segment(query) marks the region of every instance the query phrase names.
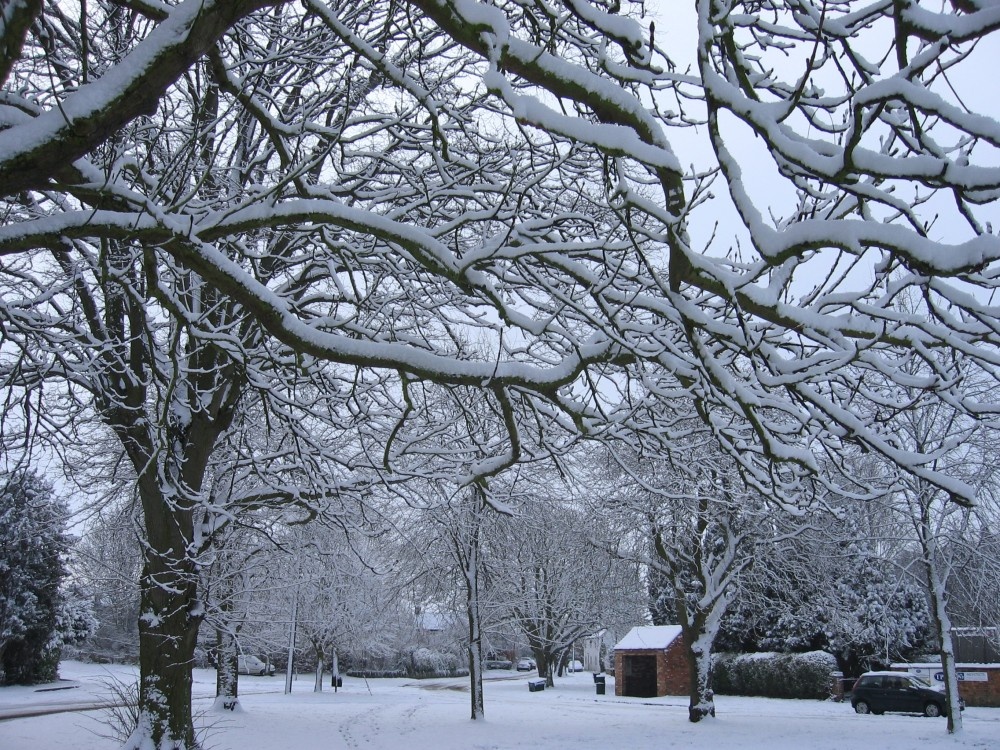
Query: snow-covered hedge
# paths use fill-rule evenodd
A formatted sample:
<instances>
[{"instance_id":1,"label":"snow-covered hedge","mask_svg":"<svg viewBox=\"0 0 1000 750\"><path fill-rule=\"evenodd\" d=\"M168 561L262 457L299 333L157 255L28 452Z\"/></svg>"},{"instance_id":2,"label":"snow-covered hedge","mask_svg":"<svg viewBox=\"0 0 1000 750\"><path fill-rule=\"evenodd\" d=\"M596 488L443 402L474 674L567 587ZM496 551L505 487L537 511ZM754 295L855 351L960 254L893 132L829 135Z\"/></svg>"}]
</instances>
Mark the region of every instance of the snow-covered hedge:
<instances>
[{"instance_id":1,"label":"snow-covered hedge","mask_svg":"<svg viewBox=\"0 0 1000 750\"><path fill-rule=\"evenodd\" d=\"M426 648L419 648L410 653L408 676L418 678L468 676L468 670L462 668L456 655L450 652L441 652Z\"/></svg>"},{"instance_id":2,"label":"snow-covered hedge","mask_svg":"<svg viewBox=\"0 0 1000 750\"><path fill-rule=\"evenodd\" d=\"M449 654L442 653L428 648L419 648L410 653L410 661L413 671L418 672L431 672L445 670L454 664L448 664L452 660Z\"/></svg>"},{"instance_id":3,"label":"snow-covered hedge","mask_svg":"<svg viewBox=\"0 0 1000 750\"><path fill-rule=\"evenodd\" d=\"M824 699L830 696L831 672L837 671L837 662L833 655L823 651L815 651L806 653L784 653L716 654L713 660L713 687L716 693L781 698Z\"/></svg>"},{"instance_id":4,"label":"snow-covered hedge","mask_svg":"<svg viewBox=\"0 0 1000 750\"><path fill-rule=\"evenodd\" d=\"M352 669L347 671L347 675L351 677L366 678L370 679L377 678L401 678L407 676L405 670L399 669Z\"/></svg>"}]
</instances>

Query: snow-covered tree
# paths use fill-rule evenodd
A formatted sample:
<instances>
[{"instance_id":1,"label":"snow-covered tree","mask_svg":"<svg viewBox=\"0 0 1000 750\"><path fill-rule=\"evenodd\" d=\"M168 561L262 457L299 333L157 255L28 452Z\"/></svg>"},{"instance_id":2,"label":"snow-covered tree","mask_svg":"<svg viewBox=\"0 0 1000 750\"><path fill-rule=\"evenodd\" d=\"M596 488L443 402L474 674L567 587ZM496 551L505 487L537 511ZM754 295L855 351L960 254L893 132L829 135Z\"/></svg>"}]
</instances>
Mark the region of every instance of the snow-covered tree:
<instances>
[{"instance_id":1,"label":"snow-covered tree","mask_svg":"<svg viewBox=\"0 0 1000 750\"><path fill-rule=\"evenodd\" d=\"M742 587L722 623L719 639L722 650L797 652L824 650L834 655L843 674L855 676L868 669L882 668L928 650L934 644L925 587L909 568L912 558L897 538L878 539L864 533L849 515L823 517L814 513L809 524L756 557L752 574Z\"/></svg>"},{"instance_id":2,"label":"snow-covered tree","mask_svg":"<svg viewBox=\"0 0 1000 750\"><path fill-rule=\"evenodd\" d=\"M693 723L716 714L711 679L711 661L714 644L728 607L737 596L747 570L772 538L781 534L781 528L769 520L767 502L744 484L736 469L705 430L692 429L686 441L676 444L674 460L651 461L627 452L608 451L603 485L609 496L600 503L620 532L612 547L616 554L642 563L651 570L648 585L656 589L652 610L658 620L680 624L688 663L690 691L689 718Z\"/></svg>"},{"instance_id":3,"label":"snow-covered tree","mask_svg":"<svg viewBox=\"0 0 1000 750\"><path fill-rule=\"evenodd\" d=\"M135 663L138 658L138 624L140 589L139 582L142 566L142 550L134 504L125 498L107 499L107 504L91 518L75 546L70 563L74 580L84 587L92 602L96 628L84 647L84 656L97 660Z\"/></svg>"},{"instance_id":4,"label":"snow-covered tree","mask_svg":"<svg viewBox=\"0 0 1000 750\"><path fill-rule=\"evenodd\" d=\"M312 372L306 364L281 379L285 392L271 386L277 352L269 351L242 310L184 271L162 267L153 285L141 269L143 249L133 242L112 240L93 249L73 248L51 260L38 258L23 272L7 267L2 277L7 301L34 299L33 321L20 317L7 327L7 372L28 395L54 379L69 384L58 403L45 402L64 422L56 427L64 440L75 441L82 435L65 426L97 418L118 442L111 455L129 465L143 531L139 626L141 722L134 741L141 744L146 733L187 747L192 743L190 673L197 633L207 609L198 591L200 571L209 559L213 535L242 511L277 503L298 505L310 513L322 512L350 495L339 469L342 427L332 383L316 384L332 375ZM270 431L270 442L245 440L248 431ZM236 491L220 492L217 483L230 482ZM357 402L363 398L362 387L349 395ZM27 395L20 405L26 414L31 403ZM38 425L33 428L41 433L52 425Z\"/></svg>"},{"instance_id":5,"label":"snow-covered tree","mask_svg":"<svg viewBox=\"0 0 1000 750\"><path fill-rule=\"evenodd\" d=\"M229 524L213 537L212 548L201 570L201 582L206 609L205 621L201 629L202 639L210 641L209 650L217 672L215 709L220 710L239 710L239 656L244 653L256 655L278 649L260 649L258 639L241 639L242 633L258 631L269 619L262 609L262 602L268 587L276 585L269 580L273 573L268 564L267 554L274 545L268 538L269 525L247 513L242 513L237 524Z\"/></svg>"},{"instance_id":6,"label":"snow-covered tree","mask_svg":"<svg viewBox=\"0 0 1000 750\"><path fill-rule=\"evenodd\" d=\"M56 635L61 646L77 646L87 640L97 629L98 623L93 610L93 603L87 592L77 582L65 583L61 588L59 606L56 613Z\"/></svg>"},{"instance_id":7,"label":"snow-covered tree","mask_svg":"<svg viewBox=\"0 0 1000 750\"><path fill-rule=\"evenodd\" d=\"M353 417L404 423L413 415L402 393L423 380L461 388L499 408L507 438L468 474L490 476L516 462L529 434L567 426L595 434L607 430L652 448L675 437L661 401L681 390L698 401L717 438L758 490L794 498L801 478L849 439L949 495L970 499L975 488L934 470L926 454L898 449L886 424L862 417L861 403L877 397L861 386L850 363L910 386L899 352L928 362L925 393L979 419L996 411L996 400L970 399L951 362L930 356L935 349L958 351L994 379L998 240L990 223L1000 176L995 157L1000 140L988 87L963 87L963 73L982 63L976 43L1000 30L995 10L987 0L967 0L934 11L914 2L829 3L821 0L696 0L684 40L663 42L636 3L572 0L549 3L463 0L183 0L177 3L15 1L5 7L0 65L0 149L3 381L20 390L60 380L115 432L136 469L149 530L148 590L141 636L164 646L146 645L142 698L147 730L161 746L192 747L186 652L201 613L191 570L166 554L195 542L205 465L236 417L242 392L315 375L319 359L342 367L326 395ZM900 315L892 300L905 287L924 295L934 316ZM481 336L491 357L462 357L454 342ZM715 232L720 205L739 216L738 229ZM689 72L672 64L690 40L697 40ZM364 397L374 382L391 381L378 402ZM703 142L688 147L694 121L705 123ZM677 154L708 154L687 171ZM46 428L69 424L46 415Z\"/></svg>"},{"instance_id":8,"label":"snow-covered tree","mask_svg":"<svg viewBox=\"0 0 1000 750\"><path fill-rule=\"evenodd\" d=\"M990 503L997 477L996 432L990 423L975 419L959 406L927 395L924 385L941 370L948 370L961 379L970 399L988 402L995 388L974 361L955 351L935 351L920 359L900 350L901 367L911 377L908 384L897 383L880 372L866 372L858 379L874 397L870 411L864 412L866 418L892 428L894 450L924 456L923 469L950 481L951 491L931 480L925 472L913 473L879 455L857 457L857 471L873 486L882 486L881 495L876 502L881 515L892 520L888 531L906 544L911 573L925 586L934 634L938 642L948 702L948 732L960 732L962 723L951 621L950 587L955 569L967 556L968 546L981 531L984 516L954 488L971 487L971 496ZM896 302L896 309L915 318L932 317L938 313L925 299L904 293Z\"/></svg>"},{"instance_id":9,"label":"snow-covered tree","mask_svg":"<svg viewBox=\"0 0 1000 750\"><path fill-rule=\"evenodd\" d=\"M500 617L496 601L487 601L486 578L494 562L503 567L492 537L500 532L500 517L515 514L518 495L510 484L520 472L537 472L540 458L561 454L572 441L572 430L551 414L538 414L521 402L512 402L504 393L491 390L482 395L467 387L449 388L403 381L404 419L374 437L382 437L383 468L392 470L391 491L405 503L405 520L407 542L419 550L423 574L458 591L467 626L466 645L470 678L471 716L475 721L485 715L482 676L486 628ZM458 360L485 358L482 346L456 335L451 342ZM534 419L546 428L522 431L520 425ZM433 552L423 549L429 539Z\"/></svg>"},{"instance_id":10,"label":"snow-covered tree","mask_svg":"<svg viewBox=\"0 0 1000 750\"><path fill-rule=\"evenodd\" d=\"M79 18L48 5L36 25L60 34L27 33L42 7L32 2L14 6L10 60L3 67L13 98L6 111L0 178L16 206L0 242L7 255L127 235L190 269L254 313L263 326L298 351L355 365L404 368L415 376L489 386L509 399L540 397L591 417L606 400L600 391L559 392L584 370L656 359L722 409L713 425L738 462L762 484L770 481L763 459L779 458L815 468L812 440L850 438L921 475L928 470L895 450L879 426L859 420L848 402L859 395L830 370L853 361L905 379L886 344L912 344L917 355L931 342L964 351L991 372L992 308L963 288L993 288L986 268L999 246L988 228L988 203L999 176L989 157L997 142L981 91L963 92L962 106L953 103L948 83L980 60L963 47L998 30L990 10L974 2L940 13L876 1L857 9L798 0L770 3L699 0L688 34L698 37L695 74L677 74L648 26L626 15L642 6L607 7L579 0L550 8L509 2L308 3L258 2L90 7ZM327 272L287 284L242 265L267 252L249 238L283 233L281 268L369 269L394 283L371 296L367 285L329 295ZM687 229L715 203L707 183L718 173L743 224L744 254L706 253ZM691 175L687 196L671 128L705 117L712 165ZM489 334L497 362L457 361L430 338L458 322ZM924 323L894 313L891 299L905 287L924 290L946 314ZM757 192L742 162L758 155L740 134L750 130L775 167L782 189ZM959 229L938 240L931 221L946 194ZM322 299L374 315L350 315L350 334L320 310ZM329 60L309 86L278 83L310 69L314 59ZM17 200L54 184L67 201ZM941 388L962 404L960 383L936 369ZM181 174L205 188L193 204L176 180ZM422 328L396 313L407 306L436 325ZM78 187L97 184L103 204ZM725 426L726 409L747 419ZM912 62L909 42L927 47ZM874 272L846 274L852 264ZM422 304L433 289L437 307Z\"/></svg>"},{"instance_id":11,"label":"snow-covered tree","mask_svg":"<svg viewBox=\"0 0 1000 750\"><path fill-rule=\"evenodd\" d=\"M55 680L63 636L72 642L77 634L85 636L90 628L86 612L75 605L76 599L62 594L60 587L66 574L66 556L71 542L65 532L67 513L64 504L55 496L51 485L37 474L22 469L0 475L0 666L3 684L31 684Z\"/></svg>"},{"instance_id":12,"label":"snow-covered tree","mask_svg":"<svg viewBox=\"0 0 1000 750\"><path fill-rule=\"evenodd\" d=\"M893 470L891 491L898 510L910 523L918 554L917 560L927 586L932 620L939 645L946 692L948 697L948 732L961 731L962 719L959 704L959 687L952 630L949 588L954 565L962 559L950 554L961 549L962 544L948 545L976 532L973 509L957 503L939 488L918 477L899 475ZM981 434L983 430L953 410L929 406L920 411L904 414L898 422L900 445L923 451L936 448L937 456L933 463L937 471L946 472L971 484L993 482L996 469L995 438Z\"/></svg>"},{"instance_id":13,"label":"snow-covered tree","mask_svg":"<svg viewBox=\"0 0 1000 750\"><path fill-rule=\"evenodd\" d=\"M427 572L453 582L457 597L461 599L466 628L464 641L469 673L471 716L472 720L482 720L485 715L485 701L483 689L484 625L484 609L482 600L483 580L486 568L484 547L485 541L496 521L496 512L486 500L486 489L482 483L465 488L446 489L449 485L439 484L436 492L431 495L429 506L423 512L423 523L416 527L427 531L422 543L428 546L420 557L431 556L430 566Z\"/></svg>"},{"instance_id":14,"label":"snow-covered tree","mask_svg":"<svg viewBox=\"0 0 1000 750\"><path fill-rule=\"evenodd\" d=\"M962 540L960 548L956 549L956 545L946 542L949 554L955 561L950 588L954 625L958 627L994 629L983 631L992 634L992 638L1000 646L1000 632L993 623L1000 622L1000 535L996 531L995 515L991 513L984 516L969 533L970 538Z\"/></svg>"},{"instance_id":15,"label":"snow-covered tree","mask_svg":"<svg viewBox=\"0 0 1000 750\"><path fill-rule=\"evenodd\" d=\"M270 584L284 583L284 591L293 592L298 601L295 627L298 638L306 642L315 667L314 691L321 692L326 666L338 664L340 654L360 652L372 644L389 640L392 634L393 613L399 604L396 587L387 574L392 570L376 551L377 547L358 528L349 533L342 529L317 522L290 536L295 539L295 547L284 550L290 557L283 566L285 578L272 577Z\"/></svg>"},{"instance_id":16,"label":"snow-covered tree","mask_svg":"<svg viewBox=\"0 0 1000 750\"><path fill-rule=\"evenodd\" d=\"M574 502L573 491L553 472L534 468L534 479L516 487L518 515L501 518L487 545L490 571L486 596L490 607L511 624L530 649L539 673L550 687L580 640L608 628L620 630L635 623L641 616L641 587L636 566L612 555L600 544L608 537L608 528L580 502Z\"/></svg>"}]
</instances>

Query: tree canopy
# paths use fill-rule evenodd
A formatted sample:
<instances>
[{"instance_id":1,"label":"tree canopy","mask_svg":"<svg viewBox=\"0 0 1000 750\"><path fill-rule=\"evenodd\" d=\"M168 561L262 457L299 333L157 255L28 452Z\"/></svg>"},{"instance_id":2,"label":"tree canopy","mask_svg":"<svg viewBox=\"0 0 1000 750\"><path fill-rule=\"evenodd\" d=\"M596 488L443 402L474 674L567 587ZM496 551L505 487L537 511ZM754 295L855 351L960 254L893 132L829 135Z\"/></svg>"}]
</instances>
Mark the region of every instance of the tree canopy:
<instances>
[{"instance_id":1,"label":"tree canopy","mask_svg":"<svg viewBox=\"0 0 1000 750\"><path fill-rule=\"evenodd\" d=\"M993 375L997 363L993 268L1000 246L989 221L1000 172L992 163L1000 136L985 93L962 86L962 76L979 64L998 26L995 7L972 0L945 12L882 0L860 4L700 0L687 35L698 39L694 68L681 73L637 4L570 2L555 5L417 0L405 3L200 2L89 4L77 15L58 4L15 2L8 17L0 172L8 206L0 249L24 291L5 293L6 317L33 326L50 280L31 290L40 247L57 267L115 240L136 252L138 296L177 311L169 278L192 272L244 309L258 329L304 357L482 389L511 415L514 404L594 431L607 424L630 427L647 441L670 438L668 397L682 393L697 400L718 436L759 484L773 483L772 458L815 469L817 447L851 438L960 498L971 499L971 487L928 467L925 455L899 450L879 425L858 415L857 403L884 400L845 370L847 363L904 383L913 358L929 362L920 388L978 417L992 416L995 404L967 397L959 371L932 353L945 348ZM690 227L712 219L720 186L743 226L738 233L720 229L707 247L695 245ZM676 154L692 122L702 123L710 166L687 171ZM743 163L755 149L747 141L761 143L777 185L762 199ZM220 344L228 339L215 323L187 320L192 329ZM893 301L915 289L922 309L902 314ZM460 343L478 336L490 357L468 357ZM532 421L507 421L513 442Z\"/></svg>"}]
</instances>

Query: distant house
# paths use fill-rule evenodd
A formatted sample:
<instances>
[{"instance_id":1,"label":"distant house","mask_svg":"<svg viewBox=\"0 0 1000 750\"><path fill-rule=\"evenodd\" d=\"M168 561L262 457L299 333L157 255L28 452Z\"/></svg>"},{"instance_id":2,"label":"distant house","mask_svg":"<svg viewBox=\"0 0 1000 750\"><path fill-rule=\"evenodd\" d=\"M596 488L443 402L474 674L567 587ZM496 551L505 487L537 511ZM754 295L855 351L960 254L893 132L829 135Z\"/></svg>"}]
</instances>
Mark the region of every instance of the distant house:
<instances>
[{"instance_id":1,"label":"distant house","mask_svg":"<svg viewBox=\"0 0 1000 750\"><path fill-rule=\"evenodd\" d=\"M688 695L690 683L684 643L679 625L663 626L642 626L633 628L615 647L615 683L616 695L638 697L657 697L667 695Z\"/></svg>"},{"instance_id":2,"label":"distant house","mask_svg":"<svg viewBox=\"0 0 1000 750\"><path fill-rule=\"evenodd\" d=\"M592 636L582 640L583 652L583 670L597 674L604 671L600 653L601 647L601 642L599 636Z\"/></svg>"},{"instance_id":3,"label":"distant house","mask_svg":"<svg viewBox=\"0 0 1000 750\"><path fill-rule=\"evenodd\" d=\"M608 669L613 669L614 664L609 662L615 643L613 636L606 628L582 640L583 652L583 670L587 672L601 673Z\"/></svg>"},{"instance_id":4,"label":"distant house","mask_svg":"<svg viewBox=\"0 0 1000 750\"><path fill-rule=\"evenodd\" d=\"M418 610L416 615L417 621L417 626L422 632L429 633L441 632L451 625L451 619L443 613L431 610Z\"/></svg>"}]
</instances>

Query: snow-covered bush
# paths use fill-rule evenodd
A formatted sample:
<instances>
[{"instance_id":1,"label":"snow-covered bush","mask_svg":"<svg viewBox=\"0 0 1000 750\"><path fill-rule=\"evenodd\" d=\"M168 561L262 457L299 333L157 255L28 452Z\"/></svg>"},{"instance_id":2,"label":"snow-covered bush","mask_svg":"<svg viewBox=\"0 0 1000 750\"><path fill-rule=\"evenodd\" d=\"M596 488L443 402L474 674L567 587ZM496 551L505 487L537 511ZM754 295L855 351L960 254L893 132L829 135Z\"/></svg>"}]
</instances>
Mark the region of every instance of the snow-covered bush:
<instances>
[{"instance_id":1,"label":"snow-covered bush","mask_svg":"<svg viewBox=\"0 0 1000 750\"><path fill-rule=\"evenodd\" d=\"M746 654L717 654L713 662L713 685L716 693L781 698L824 699L830 696L830 674L837 669L837 661L833 655L823 651L791 654L766 652Z\"/></svg>"},{"instance_id":2,"label":"snow-covered bush","mask_svg":"<svg viewBox=\"0 0 1000 750\"><path fill-rule=\"evenodd\" d=\"M405 671L401 669L352 669L347 671L348 677L354 677L370 679L377 678L399 678L406 677Z\"/></svg>"},{"instance_id":3,"label":"snow-covered bush","mask_svg":"<svg viewBox=\"0 0 1000 750\"><path fill-rule=\"evenodd\" d=\"M60 629L64 624L70 630L76 629L69 622L74 618L67 610L61 621L63 603L60 585L66 574L65 556L69 548L69 539L65 532L66 508L47 481L31 471L0 474L0 684L34 684L55 680L62 641Z\"/></svg>"},{"instance_id":4,"label":"snow-covered bush","mask_svg":"<svg viewBox=\"0 0 1000 750\"><path fill-rule=\"evenodd\" d=\"M417 672L433 672L443 670L445 659L444 655L436 651L423 647L412 651L410 660L412 669Z\"/></svg>"},{"instance_id":5,"label":"snow-covered bush","mask_svg":"<svg viewBox=\"0 0 1000 750\"><path fill-rule=\"evenodd\" d=\"M468 669L460 669L460 662L458 657L451 652L434 650L422 646L410 653L410 677L421 677L463 676L468 674Z\"/></svg>"}]
</instances>

